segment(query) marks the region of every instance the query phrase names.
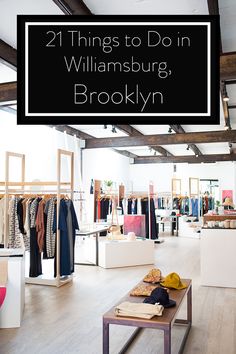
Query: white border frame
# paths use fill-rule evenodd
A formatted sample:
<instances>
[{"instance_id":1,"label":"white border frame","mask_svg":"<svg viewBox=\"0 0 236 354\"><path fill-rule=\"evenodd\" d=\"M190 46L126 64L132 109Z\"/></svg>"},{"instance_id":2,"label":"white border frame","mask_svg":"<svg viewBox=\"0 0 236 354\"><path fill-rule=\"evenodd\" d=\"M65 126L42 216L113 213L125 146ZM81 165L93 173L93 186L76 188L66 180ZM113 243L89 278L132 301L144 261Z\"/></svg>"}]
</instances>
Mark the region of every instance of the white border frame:
<instances>
[{"instance_id":1,"label":"white border frame","mask_svg":"<svg viewBox=\"0 0 236 354\"><path fill-rule=\"evenodd\" d=\"M105 117L110 116L133 116L137 117L154 116L188 116L211 117L211 110L210 106L211 98L211 85L210 74L211 70L210 66L211 60L211 39L210 32L211 22L144 22L80 22L25 22L25 117L46 116L101 116ZM137 25L142 26L146 25L153 26L161 26L166 25L170 26L177 25L182 25L207 26L207 44L208 42L207 51L207 113L30 113L28 109L29 108L28 99L28 36L29 26L34 26L39 25L43 26L50 25L60 26L69 25L89 26L98 25L112 25L118 26L131 25L129 26Z\"/></svg>"}]
</instances>

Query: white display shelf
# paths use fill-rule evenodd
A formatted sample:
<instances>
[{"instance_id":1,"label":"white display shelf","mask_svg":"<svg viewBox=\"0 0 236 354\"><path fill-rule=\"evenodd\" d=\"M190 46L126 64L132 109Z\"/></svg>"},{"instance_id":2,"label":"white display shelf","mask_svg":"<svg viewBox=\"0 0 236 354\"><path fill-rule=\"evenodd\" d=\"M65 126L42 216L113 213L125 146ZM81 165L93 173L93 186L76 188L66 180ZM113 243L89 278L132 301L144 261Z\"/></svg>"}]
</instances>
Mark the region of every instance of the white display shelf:
<instances>
[{"instance_id":1,"label":"white display shelf","mask_svg":"<svg viewBox=\"0 0 236 354\"><path fill-rule=\"evenodd\" d=\"M236 268L236 259L235 255L236 245L236 230L224 229L202 229L200 242L201 244L201 284L206 286L229 287L236 288L236 278L234 272Z\"/></svg>"},{"instance_id":2,"label":"white display shelf","mask_svg":"<svg viewBox=\"0 0 236 354\"><path fill-rule=\"evenodd\" d=\"M104 240L104 238L99 238L99 247L98 266L105 268L111 268L133 266L150 264L154 264L154 240L143 239L145 240L138 239L134 241L122 240ZM85 251L86 259L91 262L94 260L95 252L95 240L92 238L88 238L85 242Z\"/></svg>"}]
</instances>

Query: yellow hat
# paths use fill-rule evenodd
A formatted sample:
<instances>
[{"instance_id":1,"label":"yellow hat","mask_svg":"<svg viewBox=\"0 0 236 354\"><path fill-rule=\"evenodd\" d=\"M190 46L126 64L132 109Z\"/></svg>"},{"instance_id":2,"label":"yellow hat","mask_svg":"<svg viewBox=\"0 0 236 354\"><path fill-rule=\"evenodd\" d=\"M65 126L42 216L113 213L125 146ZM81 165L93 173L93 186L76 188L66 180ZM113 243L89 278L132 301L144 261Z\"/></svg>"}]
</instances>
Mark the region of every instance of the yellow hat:
<instances>
[{"instance_id":1,"label":"yellow hat","mask_svg":"<svg viewBox=\"0 0 236 354\"><path fill-rule=\"evenodd\" d=\"M188 286L184 283L182 283L180 278L178 274L176 273L170 273L165 277L163 282L160 283L161 285L165 287L170 288L178 289L178 290L186 288Z\"/></svg>"},{"instance_id":2,"label":"yellow hat","mask_svg":"<svg viewBox=\"0 0 236 354\"><path fill-rule=\"evenodd\" d=\"M232 198L226 197L224 202L223 205L226 206L233 206L231 207L235 206L233 204Z\"/></svg>"}]
</instances>

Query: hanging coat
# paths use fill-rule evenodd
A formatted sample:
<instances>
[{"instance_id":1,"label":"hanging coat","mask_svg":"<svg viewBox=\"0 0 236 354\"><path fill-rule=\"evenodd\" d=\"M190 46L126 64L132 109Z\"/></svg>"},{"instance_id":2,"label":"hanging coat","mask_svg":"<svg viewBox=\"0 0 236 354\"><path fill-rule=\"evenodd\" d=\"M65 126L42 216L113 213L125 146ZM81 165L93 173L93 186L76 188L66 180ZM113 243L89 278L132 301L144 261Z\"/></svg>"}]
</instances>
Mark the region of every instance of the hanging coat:
<instances>
[{"instance_id":1,"label":"hanging coat","mask_svg":"<svg viewBox=\"0 0 236 354\"><path fill-rule=\"evenodd\" d=\"M60 274L61 276L65 275L69 275L74 272L74 256L75 234L75 230L79 228L77 219L75 211L73 204L71 200L66 200L62 199L60 202L59 215L58 228L60 231ZM56 221L54 218L54 232L56 232ZM55 267L55 276L56 274L56 265ZM56 264L56 257L55 259L55 266Z\"/></svg>"}]
</instances>

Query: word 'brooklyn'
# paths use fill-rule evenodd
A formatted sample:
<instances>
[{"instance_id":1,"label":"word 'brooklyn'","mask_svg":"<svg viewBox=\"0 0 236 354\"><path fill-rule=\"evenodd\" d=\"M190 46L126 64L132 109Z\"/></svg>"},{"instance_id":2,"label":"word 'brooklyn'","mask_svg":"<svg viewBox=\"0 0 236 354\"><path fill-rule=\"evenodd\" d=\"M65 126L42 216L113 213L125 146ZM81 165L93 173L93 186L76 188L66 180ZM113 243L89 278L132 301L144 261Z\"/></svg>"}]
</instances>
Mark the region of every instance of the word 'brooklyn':
<instances>
[{"instance_id":1,"label":"word 'brooklyn'","mask_svg":"<svg viewBox=\"0 0 236 354\"><path fill-rule=\"evenodd\" d=\"M142 112L150 105L159 104L163 104L163 93L159 91L148 91L143 92L137 83L133 89L128 88L130 87L126 83L121 91L106 92L108 91L89 91L87 85L81 83L79 84L74 84L74 104L99 104L103 105L110 104L118 105L123 104L127 105L131 104L134 105L138 105L139 111Z\"/></svg>"}]
</instances>

